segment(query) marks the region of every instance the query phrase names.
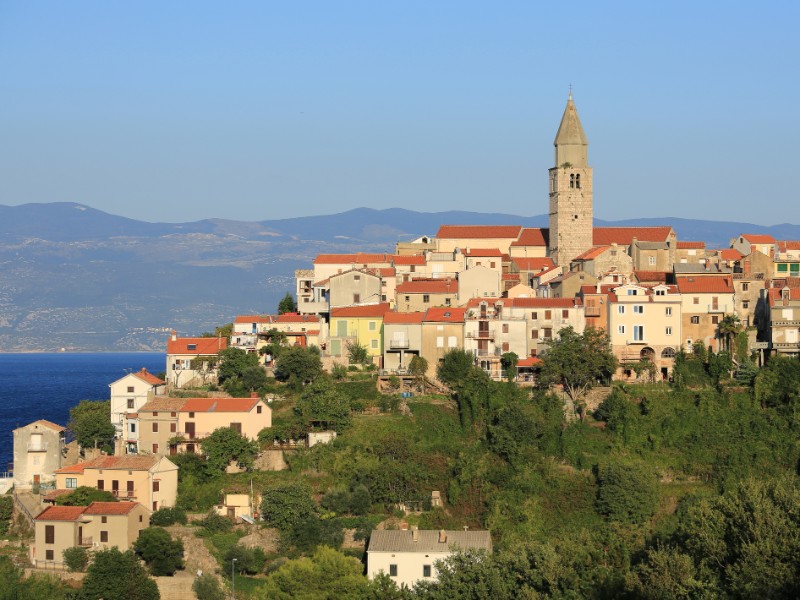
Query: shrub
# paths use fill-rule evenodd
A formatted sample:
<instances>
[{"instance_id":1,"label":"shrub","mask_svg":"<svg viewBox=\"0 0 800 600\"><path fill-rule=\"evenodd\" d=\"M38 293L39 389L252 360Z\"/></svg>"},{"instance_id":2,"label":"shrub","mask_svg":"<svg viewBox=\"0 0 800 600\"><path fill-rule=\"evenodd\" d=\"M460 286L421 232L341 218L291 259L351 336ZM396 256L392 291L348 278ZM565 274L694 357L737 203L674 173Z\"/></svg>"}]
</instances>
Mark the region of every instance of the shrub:
<instances>
[{"instance_id":1,"label":"shrub","mask_svg":"<svg viewBox=\"0 0 800 600\"><path fill-rule=\"evenodd\" d=\"M89 557L87 549L83 547L75 546L64 550L62 554L64 563L70 572L82 572L86 570L89 562Z\"/></svg>"},{"instance_id":2,"label":"shrub","mask_svg":"<svg viewBox=\"0 0 800 600\"><path fill-rule=\"evenodd\" d=\"M331 375L335 380L340 381L346 378L348 373L347 369L344 365L338 364L334 364L331 370Z\"/></svg>"},{"instance_id":3,"label":"shrub","mask_svg":"<svg viewBox=\"0 0 800 600\"><path fill-rule=\"evenodd\" d=\"M9 531L11 519L13 514L13 499L9 496L0 496L0 535L6 535Z\"/></svg>"},{"instance_id":4,"label":"shrub","mask_svg":"<svg viewBox=\"0 0 800 600\"><path fill-rule=\"evenodd\" d=\"M317 507L311 496L311 489L302 484L296 483L265 490L262 494L262 503L261 507L264 520L268 526L279 528L282 532L292 530L299 522L316 513Z\"/></svg>"},{"instance_id":5,"label":"shrub","mask_svg":"<svg viewBox=\"0 0 800 600\"><path fill-rule=\"evenodd\" d=\"M183 569L183 544L181 540L173 540L169 533L165 529L158 527L151 527L141 531L133 547L137 555L141 557L145 562L154 576L173 575L177 569Z\"/></svg>"},{"instance_id":6,"label":"shrub","mask_svg":"<svg viewBox=\"0 0 800 600\"><path fill-rule=\"evenodd\" d=\"M117 498L109 491L105 491L86 486L80 486L70 493L59 496L54 500L57 505L72 506L87 506L93 502L116 502Z\"/></svg>"},{"instance_id":7,"label":"shrub","mask_svg":"<svg viewBox=\"0 0 800 600\"><path fill-rule=\"evenodd\" d=\"M175 507L176 508L162 508L156 511L151 515L150 522L151 525L162 527L172 525L176 523L185 524L187 523L187 517L186 513L183 509Z\"/></svg>"},{"instance_id":8,"label":"shrub","mask_svg":"<svg viewBox=\"0 0 800 600\"><path fill-rule=\"evenodd\" d=\"M224 533L231 531L234 524L230 519L217 513L212 511L203 519L196 522L209 534Z\"/></svg>"},{"instance_id":9,"label":"shrub","mask_svg":"<svg viewBox=\"0 0 800 600\"><path fill-rule=\"evenodd\" d=\"M236 544L227 551L224 555L224 564L230 565L235 558L236 569L239 573L252 575L260 573L263 569L267 558L265 553L260 547L246 547L239 544Z\"/></svg>"},{"instance_id":10,"label":"shrub","mask_svg":"<svg viewBox=\"0 0 800 600\"><path fill-rule=\"evenodd\" d=\"M212 575L205 573L195 579L192 588L198 600L226 600L227 595L220 584L218 579Z\"/></svg>"},{"instance_id":11,"label":"shrub","mask_svg":"<svg viewBox=\"0 0 800 600\"><path fill-rule=\"evenodd\" d=\"M643 464L614 462L600 465L596 468L596 475L598 487L596 506L598 512L612 520L630 523L641 523L653 515L657 506L659 494L657 480L651 468Z\"/></svg>"}]
</instances>

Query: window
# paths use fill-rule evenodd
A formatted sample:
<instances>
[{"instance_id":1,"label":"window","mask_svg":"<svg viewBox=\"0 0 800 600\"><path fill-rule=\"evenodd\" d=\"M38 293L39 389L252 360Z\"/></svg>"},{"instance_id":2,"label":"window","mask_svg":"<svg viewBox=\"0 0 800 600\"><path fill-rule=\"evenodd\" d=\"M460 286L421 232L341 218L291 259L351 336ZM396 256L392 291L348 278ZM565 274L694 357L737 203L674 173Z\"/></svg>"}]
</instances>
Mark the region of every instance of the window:
<instances>
[{"instance_id":1,"label":"window","mask_svg":"<svg viewBox=\"0 0 800 600\"><path fill-rule=\"evenodd\" d=\"M742 284L742 291L748 291L749 287L749 283L745 282L743 283Z\"/></svg>"},{"instance_id":2,"label":"window","mask_svg":"<svg viewBox=\"0 0 800 600\"><path fill-rule=\"evenodd\" d=\"M154 417L158 416L158 412L153 411L155 412L152 413L153 417Z\"/></svg>"},{"instance_id":3,"label":"window","mask_svg":"<svg viewBox=\"0 0 800 600\"><path fill-rule=\"evenodd\" d=\"M537 320L538 318L538 312L535 312L535 311L531 313L531 319L533 320Z\"/></svg>"},{"instance_id":4,"label":"window","mask_svg":"<svg viewBox=\"0 0 800 600\"><path fill-rule=\"evenodd\" d=\"M192 419L195 417L195 413L193 412L189 412L189 418Z\"/></svg>"},{"instance_id":5,"label":"window","mask_svg":"<svg viewBox=\"0 0 800 600\"><path fill-rule=\"evenodd\" d=\"M197 349L197 345L193 343L189 343L191 344L187 344L187 349L190 350L195 350Z\"/></svg>"},{"instance_id":6,"label":"window","mask_svg":"<svg viewBox=\"0 0 800 600\"><path fill-rule=\"evenodd\" d=\"M45 525L45 544L54 544L54 525Z\"/></svg>"},{"instance_id":7,"label":"window","mask_svg":"<svg viewBox=\"0 0 800 600\"><path fill-rule=\"evenodd\" d=\"M172 432L173 433L177 431L177 424L175 423L171 423L170 426L170 432Z\"/></svg>"},{"instance_id":8,"label":"window","mask_svg":"<svg viewBox=\"0 0 800 600\"><path fill-rule=\"evenodd\" d=\"M128 399L127 400L127 408L129 409L133 409L135 408L134 399L130 398Z\"/></svg>"},{"instance_id":9,"label":"window","mask_svg":"<svg viewBox=\"0 0 800 600\"><path fill-rule=\"evenodd\" d=\"M691 324L699 324L700 322L700 317L698 316L692 316L690 322L691 320Z\"/></svg>"},{"instance_id":10,"label":"window","mask_svg":"<svg viewBox=\"0 0 800 600\"><path fill-rule=\"evenodd\" d=\"M107 516L101 516L101 523L107 523Z\"/></svg>"},{"instance_id":11,"label":"window","mask_svg":"<svg viewBox=\"0 0 800 600\"><path fill-rule=\"evenodd\" d=\"M633 329L634 337L634 341L643 341L644 339L644 327L640 325L634 325Z\"/></svg>"},{"instance_id":12,"label":"window","mask_svg":"<svg viewBox=\"0 0 800 600\"><path fill-rule=\"evenodd\" d=\"M694 305L698 305L699 303L699 297L693 297L693 303Z\"/></svg>"},{"instance_id":13,"label":"window","mask_svg":"<svg viewBox=\"0 0 800 600\"><path fill-rule=\"evenodd\" d=\"M567 309L563 309L562 312L562 318L564 319L568 319L569 317L569 310Z\"/></svg>"},{"instance_id":14,"label":"window","mask_svg":"<svg viewBox=\"0 0 800 600\"><path fill-rule=\"evenodd\" d=\"M496 268L496 264L493 260L491 263L490 261L490 267L492 268Z\"/></svg>"},{"instance_id":15,"label":"window","mask_svg":"<svg viewBox=\"0 0 800 600\"><path fill-rule=\"evenodd\" d=\"M152 422L152 432L157 433L159 430L158 425L159 424L154 422L153 424Z\"/></svg>"},{"instance_id":16,"label":"window","mask_svg":"<svg viewBox=\"0 0 800 600\"><path fill-rule=\"evenodd\" d=\"M127 388L127 392L129 393L133 393L134 391L134 387L132 386L128 386Z\"/></svg>"},{"instance_id":17,"label":"window","mask_svg":"<svg viewBox=\"0 0 800 600\"><path fill-rule=\"evenodd\" d=\"M667 307L666 306L665 311L666 316L671 316L672 314L672 307Z\"/></svg>"},{"instance_id":18,"label":"window","mask_svg":"<svg viewBox=\"0 0 800 600\"><path fill-rule=\"evenodd\" d=\"M409 302L410 301L410 297L411 296L407 295L405 297L405 302Z\"/></svg>"},{"instance_id":19,"label":"window","mask_svg":"<svg viewBox=\"0 0 800 600\"><path fill-rule=\"evenodd\" d=\"M372 341L371 339L371 348L374 349L378 349L378 346L379 342L377 339L373 339Z\"/></svg>"},{"instance_id":20,"label":"window","mask_svg":"<svg viewBox=\"0 0 800 600\"><path fill-rule=\"evenodd\" d=\"M457 337L455 336L448 336L448 348L456 348L457 346Z\"/></svg>"},{"instance_id":21,"label":"window","mask_svg":"<svg viewBox=\"0 0 800 600\"><path fill-rule=\"evenodd\" d=\"M578 189L582 188L581 187L580 174L576 174L575 177L575 187ZM577 214L576 217L577 219Z\"/></svg>"},{"instance_id":22,"label":"window","mask_svg":"<svg viewBox=\"0 0 800 600\"><path fill-rule=\"evenodd\" d=\"M100 541L106 543L108 542L108 531L100 531Z\"/></svg>"},{"instance_id":23,"label":"window","mask_svg":"<svg viewBox=\"0 0 800 600\"><path fill-rule=\"evenodd\" d=\"M743 309L748 309L749 307L749 301L743 301L742 305Z\"/></svg>"},{"instance_id":24,"label":"window","mask_svg":"<svg viewBox=\"0 0 800 600\"><path fill-rule=\"evenodd\" d=\"M643 314L643 305L634 305L633 308L633 312L636 314Z\"/></svg>"},{"instance_id":25,"label":"window","mask_svg":"<svg viewBox=\"0 0 800 600\"><path fill-rule=\"evenodd\" d=\"M659 289L655 290L655 295L658 296L664 296L666 295L666 291L663 289Z\"/></svg>"},{"instance_id":26,"label":"window","mask_svg":"<svg viewBox=\"0 0 800 600\"><path fill-rule=\"evenodd\" d=\"M719 324L719 318L717 315L713 315L711 319L712 324Z\"/></svg>"},{"instance_id":27,"label":"window","mask_svg":"<svg viewBox=\"0 0 800 600\"><path fill-rule=\"evenodd\" d=\"M430 301L430 297L428 294L424 294L423 297L423 302L425 303L429 303Z\"/></svg>"},{"instance_id":28,"label":"window","mask_svg":"<svg viewBox=\"0 0 800 600\"><path fill-rule=\"evenodd\" d=\"M46 550L45 552L46 560L50 561L54 560L54 550ZM49 526L47 527L51 527L53 526Z\"/></svg>"},{"instance_id":29,"label":"window","mask_svg":"<svg viewBox=\"0 0 800 600\"><path fill-rule=\"evenodd\" d=\"M625 326L623 325L619 325L618 328L618 333L620 334L624 334L625 332Z\"/></svg>"},{"instance_id":30,"label":"window","mask_svg":"<svg viewBox=\"0 0 800 600\"><path fill-rule=\"evenodd\" d=\"M570 181L569 186L570 188L574 188L575 186L575 176L576 175L572 174L570 176Z\"/></svg>"},{"instance_id":31,"label":"window","mask_svg":"<svg viewBox=\"0 0 800 600\"><path fill-rule=\"evenodd\" d=\"M360 303L360 294L354 293L353 296L353 303L356 304Z\"/></svg>"},{"instance_id":32,"label":"window","mask_svg":"<svg viewBox=\"0 0 800 600\"><path fill-rule=\"evenodd\" d=\"M104 490L104 480L98 480L97 483L97 489L100 490Z\"/></svg>"},{"instance_id":33,"label":"window","mask_svg":"<svg viewBox=\"0 0 800 600\"><path fill-rule=\"evenodd\" d=\"M159 492L160 490L160 484L159 480L154 480L153 483L153 492Z\"/></svg>"},{"instance_id":34,"label":"window","mask_svg":"<svg viewBox=\"0 0 800 600\"><path fill-rule=\"evenodd\" d=\"M445 298L445 306L449 307L450 305L451 307L451 299L449 298Z\"/></svg>"},{"instance_id":35,"label":"window","mask_svg":"<svg viewBox=\"0 0 800 600\"><path fill-rule=\"evenodd\" d=\"M423 565L423 577L431 577L432 570L431 565Z\"/></svg>"},{"instance_id":36,"label":"window","mask_svg":"<svg viewBox=\"0 0 800 600\"><path fill-rule=\"evenodd\" d=\"M262 412L262 407L263 406L259 405L257 407L257 414L261 414Z\"/></svg>"},{"instance_id":37,"label":"window","mask_svg":"<svg viewBox=\"0 0 800 600\"><path fill-rule=\"evenodd\" d=\"M374 321L369 321L368 324L368 330L371 331L376 331L377 327L377 323Z\"/></svg>"},{"instance_id":38,"label":"window","mask_svg":"<svg viewBox=\"0 0 800 600\"><path fill-rule=\"evenodd\" d=\"M357 274L355 275L354 276L354 281L360 281L361 277L361 276Z\"/></svg>"},{"instance_id":39,"label":"window","mask_svg":"<svg viewBox=\"0 0 800 600\"><path fill-rule=\"evenodd\" d=\"M625 314L625 306L623 305L619 305L618 308L618 313L621 314Z\"/></svg>"},{"instance_id":40,"label":"window","mask_svg":"<svg viewBox=\"0 0 800 600\"><path fill-rule=\"evenodd\" d=\"M634 289L628 289L627 291L627 295L632 296L638 295L638 290Z\"/></svg>"},{"instance_id":41,"label":"window","mask_svg":"<svg viewBox=\"0 0 800 600\"><path fill-rule=\"evenodd\" d=\"M68 489L72 489L77 488L77 478L67 478L66 481L66 488Z\"/></svg>"},{"instance_id":42,"label":"window","mask_svg":"<svg viewBox=\"0 0 800 600\"><path fill-rule=\"evenodd\" d=\"M552 329L550 328L546 328L542 331L544 331L544 338L547 339L551 339L552 337Z\"/></svg>"},{"instance_id":43,"label":"window","mask_svg":"<svg viewBox=\"0 0 800 600\"><path fill-rule=\"evenodd\" d=\"M397 564L390 564L389 567L389 576L392 577L396 577L398 574L398 568Z\"/></svg>"},{"instance_id":44,"label":"window","mask_svg":"<svg viewBox=\"0 0 800 600\"><path fill-rule=\"evenodd\" d=\"M159 450L159 446L157 443L153 443L155 444L152 444L152 452L153 454L157 454Z\"/></svg>"},{"instance_id":45,"label":"window","mask_svg":"<svg viewBox=\"0 0 800 600\"><path fill-rule=\"evenodd\" d=\"M675 356L675 351L672 347L668 347L663 350L661 354L662 358L674 358Z\"/></svg>"},{"instance_id":46,"label":"window","mask_svg":"<svg viewBox=\"0 0 800 600\"><path fill-rule=\"evenodd\" d=\"M141 515L139 515L139 521L140 523L143 522L143 516Z\"/></svg>"},{"instance_id":47,"label":"window","mask_svg":"<svg viewBox=\"0 0 800 600\"><path fill-rule=\"evenodd\" d=\"M444 337L442 336L437 336L436 339L436 347L439 348L443 348L444 346Z\"/></svg>"},{"instance_id":48,"label":"window","mask_svg":"<svg viewBox=\"0 0 800 600\"><path fill-rule=\"evenodd\" d=\"M656 257L652 256L651 255L648 259L648 263L650 266L654 266L656 263Z\"/></svg>"},{"instance_id":49,"label":"window","mask_svg":"<svg viewBox=\"0 0 800 600\"><path fill-rule=\"evenodd\" d=\"M552 317L552 311L550 310L546 310L544 316L545 320L550 320Z\"/></svg>"},{"instance_id":50,"label":"window","mask_svg":"<svg viewBox=\"0 0 800 600\"><path fill-rule=\"evenodd\" d=\"M503 323L505 324L502 324L502 333L508 333L509 331L509 326L507 323Z\"/></svg>"},{"instance_id":51,"label":"window","mask_svg":"<svg viewBox=\"0 0 800 600\"><path fill-rule=\"evenodd\" d=\"M171 412L171 417L176 417L177 415L177 413L175 412Z\"/></svg>"},{"instance_id":52,"label":"window","mask_svg":"<svg viewBox=\"0 0 800 600\"><path fill-rule=\"evenodd\" d=\"M666 327L665 330L665 334L669 336L670 335L672 335L672 327Z\"/></svg>"},{"instance_id":53,"label":"window","mask_svg":"<svg viewBox=\"0 0 800 600\"><path fill-rule=\"evenodd\" d=\"M531 339L537 339L539 338L539 334L538 330L534 329L532 330L531 331Z\"/></svg>"}]
</instances>

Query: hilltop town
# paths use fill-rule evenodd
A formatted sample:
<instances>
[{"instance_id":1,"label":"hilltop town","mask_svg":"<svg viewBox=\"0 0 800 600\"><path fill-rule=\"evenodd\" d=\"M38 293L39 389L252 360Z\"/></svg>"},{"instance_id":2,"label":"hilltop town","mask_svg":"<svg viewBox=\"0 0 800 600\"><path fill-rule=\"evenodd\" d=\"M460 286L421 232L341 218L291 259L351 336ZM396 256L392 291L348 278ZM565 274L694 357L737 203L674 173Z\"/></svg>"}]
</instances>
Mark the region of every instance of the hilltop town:
<instances>
[{"instance_id":1,"label":"hilltop town","mask_svg":"<svg viewBox=\"0 0 800 600\"><path fill-rule=\"evenodd\" d=\"M798 590L800 241L743 232L726 249L711 249L669 227L595 227L588 140L571 94L555 137L555 159L548 172L549 227L442 224L434 234L396 243L394 253L319 254L273 314L237 315L230 323L193 337L169 334L164 373L141 369L110 383L109 401L74 407L69 428L40 419L14 431L14 471L0 483L13 488L17 556L32 567L29 581L48 582L54 597L68 598L62 580L37 579L43 572L71 571L84 593L111 584L95 565L130 550L130 579L151 598L793 597ZM584 398L571 391L571 372L582 370ZM556 356L565 349L572 360L554 377Z\"/></svg>"}]
</instances>

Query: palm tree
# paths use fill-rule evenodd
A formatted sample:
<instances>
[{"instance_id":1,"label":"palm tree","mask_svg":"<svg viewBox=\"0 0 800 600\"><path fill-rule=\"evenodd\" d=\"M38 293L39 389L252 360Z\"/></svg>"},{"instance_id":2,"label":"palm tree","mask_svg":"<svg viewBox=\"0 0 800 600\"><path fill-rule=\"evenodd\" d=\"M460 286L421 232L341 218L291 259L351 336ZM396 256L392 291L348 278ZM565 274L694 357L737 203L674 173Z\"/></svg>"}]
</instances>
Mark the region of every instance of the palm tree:
<instances>
[{"instance_id":1,"label":"palm tree","mask_svg":"<svg viewBox=\"0 0 800 600\"><path fill-rule=\"evenodd\" d=\"M730 315L725 315L718 325L717 334L718 338L724 341L724 349L730 353L731 349L731 340L742 331L742 325L738 316L734 314L728 314Z\"/></svg>"}]
</instances>

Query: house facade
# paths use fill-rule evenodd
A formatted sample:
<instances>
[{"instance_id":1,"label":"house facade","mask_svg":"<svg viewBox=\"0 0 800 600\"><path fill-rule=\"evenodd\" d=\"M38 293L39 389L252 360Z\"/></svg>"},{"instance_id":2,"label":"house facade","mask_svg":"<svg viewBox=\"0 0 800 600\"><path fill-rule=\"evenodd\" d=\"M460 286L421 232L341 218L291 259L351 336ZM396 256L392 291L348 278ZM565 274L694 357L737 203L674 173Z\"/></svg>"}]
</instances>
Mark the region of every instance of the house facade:
<instances>
[{"instance_id":1,"label":"house facade","mask_svg":"<svg viewBox=\"0 0 800 600\"><path fill-rule=\"evenodd\" d=\"M139 371L129 374L109 384L110 391L111 421L115 426L117 439L124 437L123 420L125 413L135 412L154 396L166 393L166 383L143 368Z\"/></svg>"},{"instance_id":2,"label":"house facade","mask_svg":"<svg viewBox=\"0 0 800 600\"><path fill-rule=\"evenodd\" d=\"M186 387L194 385L203 385L216 380L217 374L216 365L218 353L228 347L227 338L223 337L197 337L179 338L174 331L167 344L166 380L169 385L176 388Z\"/></svg>"},{"instance_id":3,"label":"house facade","mask_svg":"<svg viewBox=\"0 0 800 600\"><path fill-rule=\"evenodd\" d=\"M43 484L52 484L55 480L55 472L62 467L66 453L65 446L65 428L46 420L39 420L13 430L13 439L14 475L13 482L16 489L30 489L38 487Z\"/></svg>"}]
</instances>

